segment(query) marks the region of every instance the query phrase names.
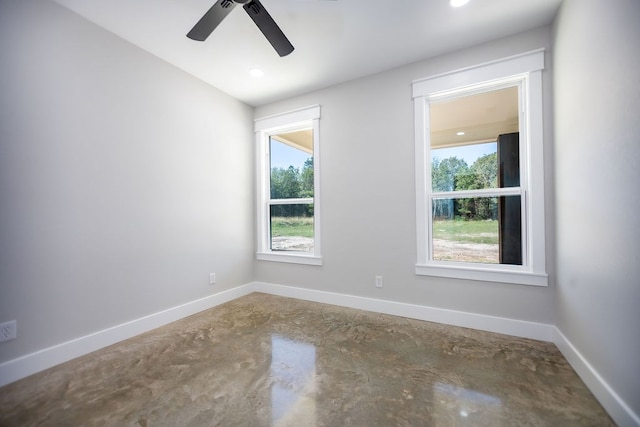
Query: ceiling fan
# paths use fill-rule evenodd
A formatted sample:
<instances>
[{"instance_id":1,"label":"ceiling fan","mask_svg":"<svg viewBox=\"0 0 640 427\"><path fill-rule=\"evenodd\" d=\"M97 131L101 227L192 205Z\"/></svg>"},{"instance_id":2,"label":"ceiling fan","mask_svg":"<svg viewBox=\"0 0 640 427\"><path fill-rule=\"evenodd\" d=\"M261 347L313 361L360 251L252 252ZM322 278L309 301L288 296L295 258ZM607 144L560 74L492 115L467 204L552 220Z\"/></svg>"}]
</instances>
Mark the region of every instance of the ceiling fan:
<instances>
[{"instance_id":1,"label":"ceiling fan","mask_svg":"<svg viewBox=\"0 0 640 427\"><path fill-rule=\"evenodd\" d=\"M276 51L281 58L291 53L295 49L273 19L260 2L259 0L218 0L205 14L188 33L187 36L191 39L199 41L204 41L222 21L238 4L242 5L244 9Z\"/></svg>"}]
</instances>

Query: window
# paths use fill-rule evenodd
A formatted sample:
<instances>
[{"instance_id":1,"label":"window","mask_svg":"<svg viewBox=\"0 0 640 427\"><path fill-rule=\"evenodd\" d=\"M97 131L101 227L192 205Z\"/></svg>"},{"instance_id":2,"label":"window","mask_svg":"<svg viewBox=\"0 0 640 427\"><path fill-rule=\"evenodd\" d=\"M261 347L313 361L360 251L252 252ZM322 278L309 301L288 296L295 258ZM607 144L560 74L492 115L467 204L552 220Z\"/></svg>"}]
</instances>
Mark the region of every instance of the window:
<instances>
[{"instance_id":1,"label":"window","mask_svg":"<svg viewBox=\"0 0 640 427\"><path fill-rule=\"evenodd\" d=\"M313 106L299 110L255 120L255 127L257 142L257 215L258 245L257 258L263 260L318 265L322 263L320 246L319 151L319 128L320 106Z\"/></svg>"},{"instance_id":2,"label":"window","mask_svg":"<svg viewBox=\"0 0 640 427\"><path fill-rule=\"evenodd\" d=\"M424 275L546 286L545 257L544 194L542 139L542 98L541 77L544 55L541 50L413 82L413 90L415 111L416 161L417 274Z\"/></svg>"}]
</instances>

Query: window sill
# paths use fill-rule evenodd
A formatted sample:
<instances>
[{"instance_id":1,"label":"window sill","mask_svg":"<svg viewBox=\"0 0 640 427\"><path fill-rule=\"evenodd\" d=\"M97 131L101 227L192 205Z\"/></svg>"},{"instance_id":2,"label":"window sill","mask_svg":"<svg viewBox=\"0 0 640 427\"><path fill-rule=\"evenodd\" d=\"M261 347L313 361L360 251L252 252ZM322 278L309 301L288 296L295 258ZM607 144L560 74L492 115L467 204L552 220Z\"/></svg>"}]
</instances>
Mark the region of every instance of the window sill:
<instances>
[{"instance_id":1,"label":"window sill","mask_svg":"<svg viewBox=\"0 0 640 427\"><path fill-rule=\"evenodd\" d=\"M496 282L504 283L548 287L548 278L547 274L534 273L529 271L501 269L489 267L454 266L434 265L417 264L415 271L416 275L420 275L461 279L472 280Z\"/></svg>"},{"instance_id":2,"label":"window sill","mask_svg":"<svg viewBox=\"0 0 640 427\"><path fill-rule=\"evenodd\" d=\"M258 252L256 255L257 260L265 261L289 263L322 266L322 257L315 256L300 252L279 253L269 252Z\"/></svg>"}]
</instances>

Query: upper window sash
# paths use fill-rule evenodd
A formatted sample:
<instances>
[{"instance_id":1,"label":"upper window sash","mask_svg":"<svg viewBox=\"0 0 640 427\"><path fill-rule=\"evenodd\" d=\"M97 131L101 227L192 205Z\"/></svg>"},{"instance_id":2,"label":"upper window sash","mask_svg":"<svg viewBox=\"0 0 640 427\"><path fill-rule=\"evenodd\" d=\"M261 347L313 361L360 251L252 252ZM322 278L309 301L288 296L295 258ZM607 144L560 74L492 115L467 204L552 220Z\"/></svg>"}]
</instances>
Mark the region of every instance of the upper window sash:
<instances>
[{"instance_id":1,"label":"upper window sash","mask_svg":"<svg viewBox=\"0 0 640 427\"><path fill-rule=\"evenodd\" d=\"M522 195L523 192L521 187L505 187L503 188L493 188L473 190L437 191L439 192L431 191L429 193L430 197L436 199L449 198L447 199L465 198L488 197L518 195Z\"/></svg>"},{"instance_id":2,"label":"upper window sash","mask_svg":"<svg viewBox=\"0 0 640 427\"><path fill-rule=\"evenodd\" d=\"M301 204L311 204L314 202L314 198L293 198L291 199L271 199L267 202L271 205L280 205Z\"/></svg>"}]
</instances>

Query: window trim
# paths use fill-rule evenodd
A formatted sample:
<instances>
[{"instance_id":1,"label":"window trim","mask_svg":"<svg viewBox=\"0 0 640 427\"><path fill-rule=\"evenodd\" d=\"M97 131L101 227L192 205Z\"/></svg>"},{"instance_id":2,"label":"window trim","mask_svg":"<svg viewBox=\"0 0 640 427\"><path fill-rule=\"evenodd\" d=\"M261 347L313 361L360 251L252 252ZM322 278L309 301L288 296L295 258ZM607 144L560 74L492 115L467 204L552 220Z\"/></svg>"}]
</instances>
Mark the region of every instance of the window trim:
<instances>
[{"instance_id":1,"label":"window trim","mask_svg":"<svg viewBox=\"0 0 640 427\"><path fill-rule=\"evenodd\" d=\"M320 169L320 134L319 130L320 108L319 104L283 113L254 120L254 129L256 140L256 185L257 221L256 225L257 237L257 249L256 256L258 260L322 266L321 245L321 236ZM312 200L314 207L314 247L312 253L291 251L272 251L269 244L270 240L270 232L269 209L271 205L270 198L270 147L269 140L271 135L302 129L313 128L314 189L314 196ZM291 199L290 202L295 202L308 199Z\"/></svg>"},{"instance_id":2,"label":"window trim","mask_svg":"<svg viewBox=\"0 0 640 427\"><path fill-rule=\"evenodd\" d=\"M548 277L546 273L545 248L543 130L542 73L544 66L544 48L533 51L414 81L412 85L414 108L415 144L417 259L414 273L421 275L539 286L548 286ZM470 94L474 91L485 91L489 88L499 88L501 84L511 85L521 80L519 100L521 116L519 122L521 138L525 142L520 146L522 211L523 219L523 266L500 264L480 264L431 260L431 246L430 201L432 196L431 183L429 103L461 94Z\"/></svg>"}]
</instances>

